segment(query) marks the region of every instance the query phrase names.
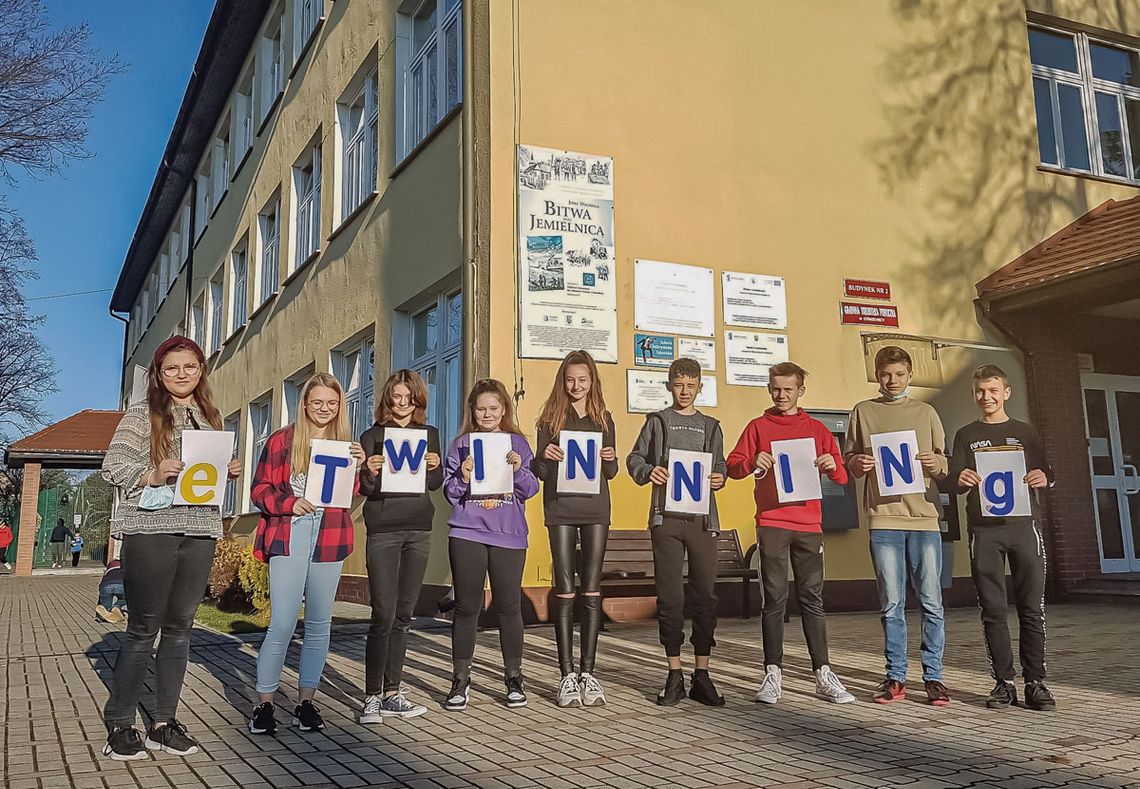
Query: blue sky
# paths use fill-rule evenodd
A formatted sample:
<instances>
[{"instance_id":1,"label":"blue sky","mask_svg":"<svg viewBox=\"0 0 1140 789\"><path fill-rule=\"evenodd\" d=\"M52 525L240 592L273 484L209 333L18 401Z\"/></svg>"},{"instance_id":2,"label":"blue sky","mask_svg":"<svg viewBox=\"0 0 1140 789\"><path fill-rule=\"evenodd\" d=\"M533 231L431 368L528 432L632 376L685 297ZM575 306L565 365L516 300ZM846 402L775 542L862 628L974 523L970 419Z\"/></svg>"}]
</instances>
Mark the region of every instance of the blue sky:
<instances>
[{"instance_id":1,"label":"blue sky","mask_svg":"<svg viewBox=\"0 0 1140 789\"><path fill-rule=\"evenodd\" d=\"M21 176L15 189L3 186L9 205L22 215L36 244L40 278L26 287L28 298L113 288L172 127L213 6L213 0L93 3L88 0L47 0L46 9L56 27L89 22L94 44L106 53L116 53L130 65L126 72L113 79L89 124L88 150L95 156L69 164L61 177L36 180ZM46 411L57 420L85 408L117 408L124 324L108 316L109 292L33 301L28 306L47 318L41 335L58 365L57 393L47 398Z\"/></svg>"}]
</instances>

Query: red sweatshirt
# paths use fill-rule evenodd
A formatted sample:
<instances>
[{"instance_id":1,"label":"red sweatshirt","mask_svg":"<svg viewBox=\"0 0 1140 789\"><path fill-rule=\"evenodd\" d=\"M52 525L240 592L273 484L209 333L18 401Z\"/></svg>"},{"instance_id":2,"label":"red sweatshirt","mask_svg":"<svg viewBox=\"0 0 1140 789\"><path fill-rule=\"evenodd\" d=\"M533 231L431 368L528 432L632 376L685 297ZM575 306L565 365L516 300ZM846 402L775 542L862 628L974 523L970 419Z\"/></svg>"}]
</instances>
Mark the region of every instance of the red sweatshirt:
<instances>
[{"instance_id":1,"label":"red sweatshirt","mask_svg":"<svg viewBox=\"0 0 1140 789\"><path fill-rule=\"evenodd\" d=\"M785 415L771 407L762 416L752 420L746 427L727 460L728 473L731 478L740 479L753 475L755 471L754 458L762 451L771 453L773 441L803 438L815 438L817 455L830 454L836 462L836 469L827 475L835 484L844 485L848 478L836 439L821 422L809 416L801 408L794 415ZM757 526L782 528L803 532L821 532L821 504L819 500L784 503L778 501L774 474L770 471L761 477L756 477L754 493L757 510L755 518Z\"/></svg>"}]
</instances>

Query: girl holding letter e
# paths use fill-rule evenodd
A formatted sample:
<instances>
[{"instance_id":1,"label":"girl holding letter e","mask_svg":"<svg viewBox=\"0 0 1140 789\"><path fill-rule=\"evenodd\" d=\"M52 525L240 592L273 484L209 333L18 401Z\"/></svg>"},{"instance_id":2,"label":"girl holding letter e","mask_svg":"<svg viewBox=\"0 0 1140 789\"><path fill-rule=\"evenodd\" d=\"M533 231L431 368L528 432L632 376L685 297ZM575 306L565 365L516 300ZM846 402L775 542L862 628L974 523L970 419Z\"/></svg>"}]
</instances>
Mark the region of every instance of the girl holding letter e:
<instances>
[{"instance_id":1,"label":"girl holding letter e","mask_svg":"<svg viewBox=\"0 0 1140 789\"><path fill-rule=\"evenodd\" d=\"M581 350L569 353L561 364L538 421L537 452L530 469L542 480L545 522L549 531L554 571L554 589L556 597L555 629L561 677L556 703L561 707L605 705L604 689L593 675L598 636L602 620L601 597L601 575L611 517L608 481L618 474L614 424L605 404L595 362L589 353ZM580 583L583 612L579 672L573 670L573 626L577 548L581 545ZM560 493L559 480L570 473L560 466L571 463L576 474L594 474L599 488L597 493ZM573 447L574 457L567 458L563 431L596 433L601 449L596 457L586 448Z\"/></svg>"},{"instance_id":2,"label":"girl holding letter e","mask_svg":"<svg viewBox=\"0 0 1140 789\"><path fill-rule=\"evenodd\" d=\"M538 492L538 482L530 468L534 455L516 423L512 399L501 381L483 378L475 383L467 398L463 424L459 436L451 443L445 462L444 495L454 507L449 522L449 554L456 600L452 631L453 683L444 705L449 712L466 709L470 694L470 670L474 654L477 624L484 597L484 586L489 575L493 603L499 618L499 636L505 672L506 706L515 708L527 705L522 676L523 628L521 609L521 583L529 539L524 502Z\"/></svg>"},{"instance_id":3,"label":"girl holding letter e","mask_svg":"<svg viewBox=\"0 0 1140 789\"><path fill-rule=\"evenodd\" d=\"M305 497L309 471L320 468L326 490L332 488L337 474L353 474L353 494L359 490L356 469L365 461L360 444L351 442L348 457L316 457L310 466L312 441L317 440L352 442L343 390L335 376L320 372L308 378L300 393L301 412L294 423L269 435L252 479L251 501L261 512L254 539L254 557L269 564L271 621L257 658L257 689L260 698L249 723L250 733L273 735L276 731L273 698L277 690L287 648L295 631L299 611L304 601L305 627L298 682L299 696L292 721L302 732L324 729L324 722L313 701L328 654L333 603L344 559L353 551L354 525L348 508L323 507Z\"/></svg>"},{"instance_id":4,"label":"girl holding letter e","mask_svg":"<svg viewBox=\"0 0 1140 789\"><path fill-rule=\"evenodd\" d=\"M366 498L363 511L367 534L367 563L372 613L366 648L366 697L360 723L381 723L384 717L411 718L427 712L426 707L409 702L400 691L410 623L426 570L435 509L430 493L444 484L438 428L426 424L429 391L419 373L402 368L388 377L377 400L374 425L359 439L367 459L360 473L360 491ZM389 492L384 485L386 473L420 471L423 489L417 492Z\"/></svg>"}]
</instances>

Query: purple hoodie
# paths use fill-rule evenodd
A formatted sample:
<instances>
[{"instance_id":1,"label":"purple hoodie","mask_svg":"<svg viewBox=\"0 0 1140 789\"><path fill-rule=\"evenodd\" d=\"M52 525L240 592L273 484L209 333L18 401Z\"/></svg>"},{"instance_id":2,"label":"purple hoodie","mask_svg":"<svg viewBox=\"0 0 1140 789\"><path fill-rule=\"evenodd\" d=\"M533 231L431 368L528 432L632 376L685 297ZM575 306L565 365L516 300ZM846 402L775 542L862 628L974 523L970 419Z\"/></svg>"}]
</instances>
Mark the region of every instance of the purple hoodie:
<instances>
[{"instance_id":1,"label":"purple hoodie","mask_svg":"<svg viewBox=\"0 0 1140 789\"><path fill-rule=\"evenodd\" d=\"M521 457L522 465L515 474L514 494L503 499L470 498L469 483L465 483L460 466L470 453L470 434L465 434L454 440L448 450L445 462L444 479L444 494L454 508L448 522L451 528L449 536L494 546L515 549L526 549L528 545L528 528L525 516L525 501L538 492L539 484L530 467L534 455L525 438L517 434L511 434L512 449ZM484 502L493 502L497 506L486 507Z\"/></svg>"}]
</instances>

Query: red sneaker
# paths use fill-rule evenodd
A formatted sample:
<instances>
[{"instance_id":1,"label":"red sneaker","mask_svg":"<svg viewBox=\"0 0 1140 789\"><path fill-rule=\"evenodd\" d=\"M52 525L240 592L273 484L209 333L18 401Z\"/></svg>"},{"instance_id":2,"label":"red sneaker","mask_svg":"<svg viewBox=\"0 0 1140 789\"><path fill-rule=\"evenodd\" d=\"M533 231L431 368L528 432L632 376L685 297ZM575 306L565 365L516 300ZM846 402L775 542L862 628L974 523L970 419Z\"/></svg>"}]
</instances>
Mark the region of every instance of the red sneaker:
<instances>
[{"instance_id":1,"label":"red sneaker","mask_svg":"<svg viewBox=\"0 0 1140 789\"><path fill-rule=\"evenodd\" d=\"M897 700L901 700L905 699L906 695L905 683L887 677L877 687L872 699L875 703L886 704Z\"/></svg>"}]
</instances>

